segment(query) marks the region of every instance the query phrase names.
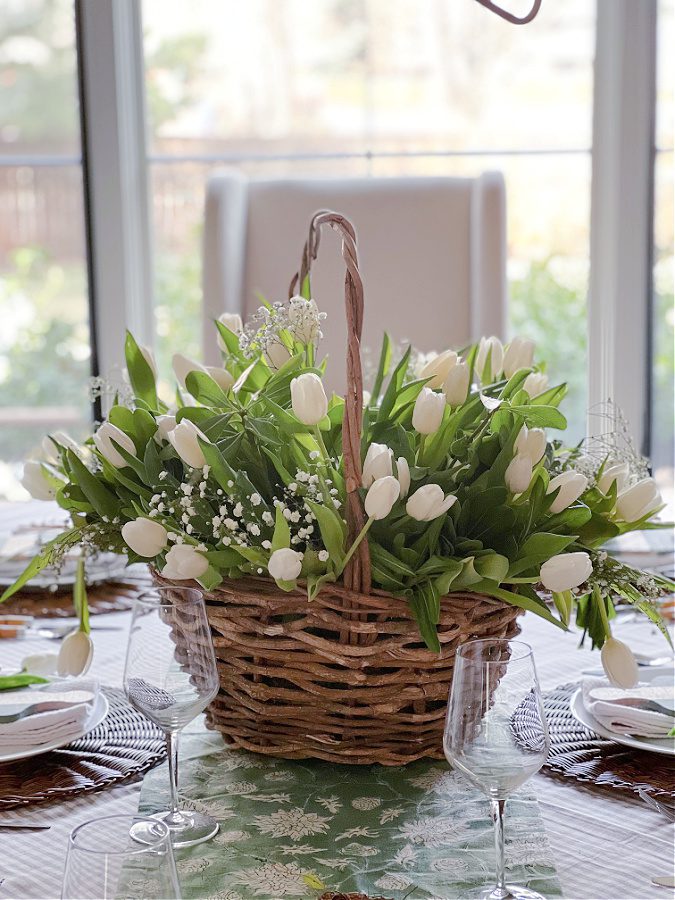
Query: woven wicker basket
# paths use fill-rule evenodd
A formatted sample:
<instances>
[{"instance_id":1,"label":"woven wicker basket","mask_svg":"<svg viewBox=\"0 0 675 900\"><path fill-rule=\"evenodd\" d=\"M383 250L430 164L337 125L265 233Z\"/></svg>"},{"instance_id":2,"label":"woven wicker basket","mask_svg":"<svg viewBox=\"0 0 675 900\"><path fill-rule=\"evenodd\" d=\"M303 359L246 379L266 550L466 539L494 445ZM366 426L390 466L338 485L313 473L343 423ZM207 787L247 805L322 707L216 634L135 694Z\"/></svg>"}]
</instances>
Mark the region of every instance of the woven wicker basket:
<instances>
[{"instance_id":1,"label":"woven wicker basket","mask_svg":"<svg viewBox=\"0 0 675 900\"><path fill-rule=\"evenodd\" d=\"M442 757L443 720L457 646L471 639L482 637L511 637L518 633L519 609L476 593L453 593L442 599L439 627L440 655L427 650L406 601L372 588L368 542L363 541L344 573L343 584L326 586L310 604L303 589L284 594L270 579L256 578L228 581L205 596L220 675L220 692L207 711L208 723L221 732L227 742L237 747L283 758L319 758L340 763L399 765L424 757ZM358 268L355 233L351 223L335 212L318 212L312 220L300 270L291 283L289 296L304 280L318 251L321 226L330 226L342 236L342 254L346 264L345 293L348 340L343 452L347 500L345 513L350 543L366 521L359 493L361 482L362 381L360 344L363 316L363 287Z\"/></svg>"}]
</instances>

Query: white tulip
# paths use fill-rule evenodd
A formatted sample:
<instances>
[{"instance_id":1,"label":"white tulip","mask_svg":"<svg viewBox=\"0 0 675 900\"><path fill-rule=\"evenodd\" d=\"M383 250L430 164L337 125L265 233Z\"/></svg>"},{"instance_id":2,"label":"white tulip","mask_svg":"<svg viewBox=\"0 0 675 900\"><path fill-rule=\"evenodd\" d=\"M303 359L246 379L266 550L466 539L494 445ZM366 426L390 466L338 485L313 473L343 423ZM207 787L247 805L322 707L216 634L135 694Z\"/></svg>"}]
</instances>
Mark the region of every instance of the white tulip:
<instances>
[{"instance_id":1,"label":"white tulip","mask_svg":"<svg viewBox=\"0 0 675 900\"><path fill-rule=\"evenodd\" d=\"M514 494L519 494L524 492L529 487L533 473L533 466L530 457L521 453L516 453L506 470L505 475L505 482L508 489Z\"/></svg>"},{"instance_id":2,"label":"white tulip","mask_svg":"<svg viewBox=\"0 0 675 900\"><path fill-rule=\"evenodd\" d=\"M544 430L540 428L528 429L527 425L523 425L515 441L515 448L516 452L529 457L533 466L539 462L545 453L547 442L546 434Z\"/></svg>"},{"instance_id":3,"label":"white tulip","mask_svg":"<svg viewBox=\"0 0 675 900\"><path fill-rule=\"evenodd\" d=\"M400 489L400 498L403 499L407 496L410 486L411 480L410 469L407 460L403 457L399 457L397 461L397 480L399 481Z\"/></svg>"},{"instance_id":4,"label":"white tulip","mask_svg":"<svg viewBox=\"0 0 675 900\"><path fill-rule=\"evenodd\" d=\"M523 383L522 387L531 398L537 397L547 390L549 382L549 377L543 373L530 373Z\"/></svg>"},{"instance_id":5,"label":"white tulip","mask_svg":"<svg viewBox=\"0 0 675 900\"><path fill-rule=\"evenodd\" d=\"M440 426L445 408L445 398L442 394L436 393L428 387L423 387L415 402L412 417L412 426L419 434L426 435L436 432Z\"/></svg>"},{"instance_id":6,"label":"white tulip","mask_svg":"<svg viewBox=\"0 0 675 900\"><path fill-rule=\"evenodd\" d=\"M138 345L140 351L152 372L155 381L157 377L157 367L153 352L148 346L142 345Z\"/></svg>"},{"instance_id":7,"label":"white tulip","mask_svg":"<svg viewBox=\"0 0 675 900\"><path fill-rule=\"evenodd\" d=\"M468 364L463 361L458 361L456 365L450 369L443 385L443 389L447 404L451 406L458 406L464 403L468 395L470 380L470 370Z\"/></svg>"},{"instance_id":8,"label":"white tulip","mask_svg":"<svg viewBox=\"0 0 675 900\"><path fill-rule=\"evenodd\" d=\"M67 635L62 642L58 655L57 664L57 672L60 677L85 675L90 667L92 661L94 647L90 635L78 629Z\"/></svg>"},{"instance_id":9,"label":"white tulip","mask_svg":"<svg viewBox=\"0 0 675 900\"><path fill-rule=\"evenodd\" d=\"M615 463L605 467L597 483L598 488L603 494L608 494L613 484L616 483L617 495L627 487L630 473L630 469L628 463Z\"/></svg>"},{"instance_id":10,"label":"white tulip","mask_svg":"<svg viewBox=\"0 0 675 900\"><path fill-rule=\"evenodd\" d=\"M482 382L484 369L487 362L488 354L490 355L490 371L489 376L492 381L496 380L502 369L504 352L502 343L495 335L487 338L481 338L475 362L475 371Z\"/></svg>"},{"instance_id":11,"label":"white tulip","mask_svg":"<svg viewBox=\"0 0 675 900\"><path fill-rule=\"evenodd\" d=\"M507 379L511 378L517 371L523 368L530 368L533 363L535 347L534 341L519 337L515 337L506 348L503 359L503 368L504 374Z\"/></svg>"},{"instance_id":12,"label":"white tulip","mask_svg":"<svg viewBox=\"0 0 675 900\"><path fill-rule=\"evenodd\" d=\"M186 390L186 378L191 371L206 372L205 367L200 363L179 353L175 353L172 358L172 365L177 381L182 388Z\"/></svg>"},{"instance_id":13,"label":"white tulip","mask_svg":"<svg viewBox=\"0 0 675 900\"><path fill-rule=\"evenodd\" d=\"M454 368L458 361L458 357L457 353L451 350L447 350L434 356L424 365L419 373L419 378L430 378L426 385L430 389L441 389L450 371Z\"/></svg>"},{"instance_id":14,"label":"white tulip","mask_svg":"<svg viewBox=\"0 0 675 900\"><path fill-rule=\"evenodd\" d=\"M124 542L139 556L149 558L157 556L166 547L168 540L167 530L160 523L146 517L139 517L124 524L121 531Z\"/></svg>"},{"instance_id":15,"label":"white tulip","mask_svg":"<svg viewBox=\"0 0 675 900\"><path fill-rule=\"evenodd\" d=\"M592 573L593 569L590 557L587 552L572 552L553 556L542 565L540 571L540 580L544 587L554 593L560 593L578 586L587 580Z\"/></svg>"},{"instance_id":16,"label":"white tulip","mask_svg":"<svg viewBox=\"0 0 675 900\"><path fill-rule=\"evenodd\" d=\"M362 395L362 405L364 409L368 407L371 401L372 396L371 392L367 390L363 390Z\"/></svg>"},{"instance_id":17,"label":"white tulip","mask_svg":"<svg viewBox=\"0 0 675 900\"><path fill-rule=\"evenodd\" d=\"M60 457L54 443L55 442L64 448L72 450L76 455L80 456L82 449L69 435L62 431L58 431L45 437L41 444L44 457L47 461L54 462L58 462Z\"/></svg>"},{"instance_id":18,"label":"white tulip","mask_svg":"<svg viewBox=\"0 0 675 900\"><path fill-rule=\"evenodd\" d=\"M209 376L213 379L224 392L228 391L232 387L235 382L234 378L228 370L222 367L205 367L205 370Z\"/></svg>"},{"instance_id":19,"label":"white tulip","mask_svg":"<svg viewBox=\"0 0 675 900\"><path fill-rule=\"evenodd\" d=\"M363 464L362 475L362 486L367 489L375 480L392 474L392 451L386 445L373 442L369 447Z\"/></svg>"},{"instance_id":20,"label":"white tulip","mask_svg":"<svg viewBox=\"0 0 675 900\"><path fill-rule=\"evenodd\" d=\"M314 373L305 373L291 380L290 388L292 408L295 415L300 422L308 426L315 426L326 416L328 409L328 400L320 377Z\"/></svg>"},{"instance_id":21,"label":"white tulip","mask_svg":"<svg viewBox=\"0 0 675 900\"><path fill-rule=\"evenodd\" d=\"M166 563L161 572L162 576L171 580L178 580L197 579L205 573L209 565L208 561L194 546L186 544L174 544L166 555Z\"/></svg>"},{"instance_id":22,"label":"white tulip","mask_svg":"<svg viewBox=\"0 0 675 900\"><path fill-rule=\"evenodd\" d=\"M23 658L21 665L22 671L32 675L45 676L57 674L58 654L54 653L42 653L29 655Z\"/></svg>"},{"instance_id":23,"label":"white tulip","mask_svg":"<svg viewBox=\"0 0 675 900\"><path fill-rule=\"evenodd\" d=\"M224 313L217 320L235 334L240 334L243 330L243 324L241 316L237 313ZM223 352L227 352L227 347L221 336L219 330L217 333L217 342L219 349Z\"/></svg>"},{"instance_id":24,"label":"white tulip","mask_svg":"<svg viewBox=\"0 0 675 900\"><path fill-rule=\"evenodd\" d=\"M283 343L279 340L271 340L266 343L264 357L271 369L280 369L291 357L291 353Z\"/></svg>"},{"instance_id":25,"label":"white tulip","mask_svg":"<svg viewBox=\"0 0 675 900\"><path fill-rule=\"evenodd\" d=\"M289 317L290 329L296 340L306 344L316 343L321 335L319 312L316 302L312 299L307 299L296 295L289 300Z\"/></svg>"},{"instance_id":26,"label":"white tulip","mask_svg":"<svg viewBox=\"0 0 675 900\"><path fill-rule=\"evenodd\" d=\"M127 463L111 441L113 441L133 456L137 455L135 445L133 439L119 428L111 423L106 421L99 428L93 437L94 444L103 457L112 465L118 469L126 467Z\"/></svg>"},{"instance_id":27,"label":"white tulip","mask_svg":"<svg viewBox=\"0 0 675 900\"><path fill-rule=\"evenodd\" d=\"M572 505L583 494L587 487L588 479L583 474L570 470L561 473L550 480L546 493L550 494L559 488L559 492L550 507L550 513L557 514Z\"/></svg>"},{"instance_id":28,"label":"white tulip","mask_svg":"<svg viewBox=\"0 0 675 900\"><path fill-rule=\"evenodd\" d=\"M208 439L204 434L193 422L184 418L175 428L168 433L168 439L181 459L190 466L194 468L202 468L206 462L203 452L199 444L198 437L209 443Z\"/></svg>"},{"instance_id":29,"label":"white tulip","mask_svg":"<svg viewBox=\"0 0 675 900\"><path fill-rule=\"evenodd\" d=\"M406 505L406 512L410 517L419 521L431 521L446 513L455 502L457 498L453 494L444 495L443 489L438 484L428 484L417 489L409 498Z\"/></svg>"},{"instance_id":30,"label":"white tulip","mask_svg":"<svg viewBox=\"0 0 675 900\"><path fill-rule=\"evenodd\" d=\"M400 495L400 485L397 479L392 476L386 476L375 480L369 489L366 496L364 505L367 516L376 520L384 519L391 511L396 501Z\"/></svg>"},{"instance_id":31,"label":"white tulip","mask_svg":"<svg viewBox=\"0 0 675 900\"><path fill-rule=\"evenodd\" d=\"M23 486L34 499L45 501L54 500L56 496L56 489L48 480L43 464L37 461L29 461L25 463L21 483Z\"/></svg>"},{"instance_id":32,"label":"white tulip","mask_svg":"<svg viewBox=\"0 0 675 900\"><path fill-rule=\"evenodd\" d=\"M640 520L654 512L662 505L662 497L653 478L646 478L621 492L617 498L617 514L620 519L629 523Z\"/></svg>"},{"instance_id":33,"label":"white tulip","mask_svg":"<svg viewBox=\"0 0 675 900\"><path fill-rule=\"evenodd\" d=\"M174 415L165 414L160 416L156 420L157 430L154 436L155 442L160 445L168 440L169 433L176 427L176 419Z\"/></svg>"},{"instance_id":34,"label":"white tulip","mask_svg":"<svg viewBox=\"0 0 675 900\"><path fill-rule=\"evenodd\" d=\"M639 671L636 659L631 650L625 643L612 637L608 637L605 641L601 650L601 661L606 674L611 684L618 688L629 689L635 686L639 680Z\"/></svg>"},{"instance_id":35,"label":"white tulip","mask_svg":"<svg viewBox=\"0 0 675 900\"><path fill-rule=\"evenodd\" d=\"M302 565L302 554L290 548L283 548L275 551L271 554L268 564L268 570L270 575L277 581L295 581L301 573Z\"/></svg>"}]
</instances>

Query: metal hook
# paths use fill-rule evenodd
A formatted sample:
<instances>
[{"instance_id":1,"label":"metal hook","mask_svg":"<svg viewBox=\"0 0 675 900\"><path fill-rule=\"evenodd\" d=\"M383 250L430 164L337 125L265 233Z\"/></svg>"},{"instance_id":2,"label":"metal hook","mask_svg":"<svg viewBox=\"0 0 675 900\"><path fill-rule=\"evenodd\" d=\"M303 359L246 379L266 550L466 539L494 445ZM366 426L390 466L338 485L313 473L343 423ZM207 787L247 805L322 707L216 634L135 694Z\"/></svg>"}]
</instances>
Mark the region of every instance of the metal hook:
<instances>
[{"instance_id":1,"label":"metal hook","mask_svg":"<svg viewBox=\"0 0 675 900\"><path fill-rule=\"evenodd\" d=\"M533 20L536 16L541 6L542 0L534 0L533 6L529 13L522 17L518 17L492 2L492 0L477 0L480 4L494 12L504 19L512 23L521 25L526 24Z\"/></svg>"}]
</instances>

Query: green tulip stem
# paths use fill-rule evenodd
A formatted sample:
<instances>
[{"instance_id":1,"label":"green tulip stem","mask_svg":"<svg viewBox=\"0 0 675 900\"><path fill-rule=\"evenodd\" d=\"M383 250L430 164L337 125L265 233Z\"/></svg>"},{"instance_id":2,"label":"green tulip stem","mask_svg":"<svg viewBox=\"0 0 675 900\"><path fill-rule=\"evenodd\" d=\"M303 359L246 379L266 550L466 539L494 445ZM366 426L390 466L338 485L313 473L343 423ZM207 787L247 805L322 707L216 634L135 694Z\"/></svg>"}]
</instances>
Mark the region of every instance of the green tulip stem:
<instances>
[{"instance_id":1,"label":"green tulip stem","mask_svg":"<svg viewBox=\"0 0 675 900\"><path fill-rule=\"evenodd\" d=\"M318 424L314 428L314 434L315 436L325 463L328 467L332 467L332 462L329 455Z\"/></svg>"},{"instance_id":2,"label":"green tulip stem","mask_svg":"<svg viewBox=\"0 0 675 900\"><path fill-rule=\"evenodd\" d=\"M604 599L602 596L599 588L596 585L593 589L593 597L596 603L599 612L606 638L611 638L612 635Z\"/></svg>"},{"instance_id":3,"label":"green tulip stem","mask_svg":"<svg viewBox=\"0 0 675 900\"><path fill-rule=\"evenodd\" d=\"M366 535L374 520L374 517L370 517L365 524L357 536L347 553L344 560L339 574L342 573L355 552L359 545Z\"/></svg>"},{"instance_id":4,"label":"green tulip stem","mask_svg":"<svg viewBox=\"0 0 675 900\"><path fill-rule=\"evenodd\" d=\"M77 564L76 577L73 596L74 605L80 621L79 630L86 634L90 633L88 601L86 589L84 561L81 557Z\"/></svg>"}]
</instances>

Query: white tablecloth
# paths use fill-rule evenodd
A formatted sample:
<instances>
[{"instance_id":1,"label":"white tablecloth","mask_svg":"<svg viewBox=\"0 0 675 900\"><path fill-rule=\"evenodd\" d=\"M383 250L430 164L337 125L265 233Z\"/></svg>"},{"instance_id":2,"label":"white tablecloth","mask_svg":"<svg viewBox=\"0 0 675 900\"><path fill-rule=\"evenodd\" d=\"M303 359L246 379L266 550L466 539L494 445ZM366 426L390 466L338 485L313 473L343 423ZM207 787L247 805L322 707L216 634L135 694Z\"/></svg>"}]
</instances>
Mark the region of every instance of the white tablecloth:
<instances>
[{"instance_id":1,"label":"white tablecloth","mask_svg":"<svg viewBox=\"0 0 675 900\"><path fill-rule=\"evenodd\" d=\"M530 784L538 796L566 900L644 900L667 897L673 894L650 883L653 876L674 874L673 824L646 805L642 800L626 791L589 787L575 781L538 774ZM123 786L59 803L36 805L20 811L0 811L0 818L52 823L49 832L0 831L0 898L58 898L68 835L72 828L91 817L136 811L141 784ZM533 646L543 689L577 679L581 668L599 664L599 654L577 649L578 633L565 634L528 613L522 621L522 638ZM121 685L128 612L92 617L92 625L124 625L124 631L94 631L95 653L92 674L108 685ZM664 640L654 628L640 621L617 626L616 635L629 642L637 652L665 655L668 650ZM33 638L20 641L0 641L0 666L10 669L29 653L54 651L54 642Z\"/></svg>"}]
</instances>

